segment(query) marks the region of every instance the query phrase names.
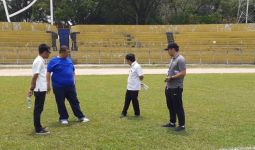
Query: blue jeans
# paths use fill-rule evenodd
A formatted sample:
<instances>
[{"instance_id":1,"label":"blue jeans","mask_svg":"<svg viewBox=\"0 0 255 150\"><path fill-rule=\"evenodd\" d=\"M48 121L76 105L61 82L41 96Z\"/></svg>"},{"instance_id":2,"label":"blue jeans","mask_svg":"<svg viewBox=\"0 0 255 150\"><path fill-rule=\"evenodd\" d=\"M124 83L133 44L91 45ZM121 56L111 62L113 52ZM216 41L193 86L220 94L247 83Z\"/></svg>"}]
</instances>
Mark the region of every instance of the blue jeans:
<instances>
[{"instance_id":1,"label":"blue jeans","mask_svg":"<svg viewBox=\"0 0 255 150\"><path fill-rule=\"evenodd\" d=\"M78 100L76 91L75 86L70 86L68 87L53 87L53 91L55 95L55 99L57 104L58 112L60 116L59 118L60 120L67 119L68 119L69 116L65 105L65 98L67 99L70 104L71 107L74 114L77 118L81 118L85 117L80 108L79 102Z\"/></svg>"}]
</instances>

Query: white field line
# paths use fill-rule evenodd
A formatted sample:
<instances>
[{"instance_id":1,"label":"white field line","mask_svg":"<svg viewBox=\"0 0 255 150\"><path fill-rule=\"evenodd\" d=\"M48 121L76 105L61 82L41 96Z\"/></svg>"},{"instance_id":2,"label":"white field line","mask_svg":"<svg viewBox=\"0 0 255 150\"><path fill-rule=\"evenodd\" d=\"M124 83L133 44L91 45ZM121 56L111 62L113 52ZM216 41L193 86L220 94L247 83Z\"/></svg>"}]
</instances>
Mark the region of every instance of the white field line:
<instances>
[{"instance_id":1,"label":"white field line","mask_svg":"<svg viewBox=\"0 0 255 150\"><path fill-rule=\"evenodd\" d=\"M255 147L238 147L234 148L224 148L218 150L255 150Z\"/></svg>"},{"instance_id":2,"label":"white field line","mask_svg":"<svg viewBox=\"0 0 255 150\"><path fill-rule=\"evenodd\" d=\"M187 69L187 74L214 74L239 73L255 73L255 68L189 68L191 69ZM98 68L92 69L94 68L91 68L87 69L76 69L76 74L79 75L127 75L129 72L129 68L123 68L125 69L119 68L107 68L101 69L103 68ZM30 76L33 74L32 73L31 69L0 69L0 76ZM165 75L166 74L168 69L149 69L145 68L144 70L143 68L144 74L161 74Z\"/></svg>"}]
</instances>

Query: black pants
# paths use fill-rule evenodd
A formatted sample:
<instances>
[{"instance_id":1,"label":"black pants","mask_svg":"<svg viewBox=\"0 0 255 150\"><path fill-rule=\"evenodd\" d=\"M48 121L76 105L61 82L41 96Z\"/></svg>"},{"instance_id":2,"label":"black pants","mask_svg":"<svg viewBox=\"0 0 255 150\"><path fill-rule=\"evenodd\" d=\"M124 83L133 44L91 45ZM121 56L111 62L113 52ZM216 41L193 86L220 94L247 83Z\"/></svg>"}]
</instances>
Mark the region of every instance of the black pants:
<instances>
[{"instance_id":1,"label":"black pants","mask_svg":"<svg viewBox=\"0 0 255 150\"><path fill-rule=\"evenodd\" d=\"M61 120L66 119L70 118L69 117L65 104L65 97L69 102L71 107L74 114L77 118L83 118L84 116L80 108L79 102L78 100L76 91L75 86L70 86L72 87L53 87L53 91L55 95L55 99L57 104L58 112L60 116L59 119Z\"/></svg>"},{"instance_id":2,"label":"black pants","mask_svg":"<svg viewBox=\"0 0 255 150\"><path fill-rule=\"evenodd\" d=\"M139 116L140 114L140 110L139 106L138 97L139 91L133 91L127 90L126 92L125 101L122 113L123 115L127 115L127 111L129 107L131 100L133 105L133 106L135 114L135 115Z\"/></svg>"},{"instance_id":3,"label":"black pants","mask_svg":"<svg viewBox=\"0 0 255 150\"><path fill-rule=\"evenodd\" d=\"M44 106L45 99L46 93L47 92L34 92L35 99L34 112L34 125L36 132L39 132L42 128L41 121L40 123L41 118L41 114L43 110Z\"/></svg>"},{"instance_id":4,"label":"black pants","mask_svg":"<svg viewBox=\"0 0 255 150\"><path fill-rule=\"evenodd\" d=\"M181 88L171 89L167 89L167 87L165 91L167 106L169 111L170 117L170 122L172 123L176 123L176 115L178 118L179 124L180 126L184 126L185 124L185 115L182 101L182 97L183 89Z\"/></svg>"}]
</instances>

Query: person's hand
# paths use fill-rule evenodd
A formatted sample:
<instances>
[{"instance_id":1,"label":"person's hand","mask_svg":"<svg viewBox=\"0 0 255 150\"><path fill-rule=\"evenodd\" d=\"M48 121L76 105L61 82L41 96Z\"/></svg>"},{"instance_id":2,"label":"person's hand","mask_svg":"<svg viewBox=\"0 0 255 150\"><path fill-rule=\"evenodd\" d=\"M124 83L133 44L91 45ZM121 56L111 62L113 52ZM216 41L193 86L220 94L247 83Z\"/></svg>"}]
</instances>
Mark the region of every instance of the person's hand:
<instances>
[{"instance_id":1,"label":"person's hand","mask_svg":"<svg viewBox=\"0 0 255 150\"><path fill-rule=\"evenodd\" d=\"M168 76L165 78L165 82L167 82L171 81L172 77Z\"/></svg>"},{"instance_id":2,"label":"person's hand","mask_svg":"<svg viewBox=\"0 0 255 150\"><path fill-rule=\"evenodd\" d=\"M33 95L33 91L31 90L30 89L27 95L29 97L31 97Z\"/></svg>"},{"instance_id":3,"label":"person's hand","mask_svg":"<svg viewBox=\"0 0 255 150\"><path fill-rule=\"evenodd\" d=\"M47 93L48 95L51 91L51 87L48 83L47 85Z\"/></svg>"},{"instance_id":4,"label":"person's hand","mask_svg":"<svg viewBox=\"0 0 255 150\"><path fill-rule=\"evenodd\" d=\"M170 77L166 77L164 81L164 82L168 82L169 78Z\"/></svg>"}]
</instances>

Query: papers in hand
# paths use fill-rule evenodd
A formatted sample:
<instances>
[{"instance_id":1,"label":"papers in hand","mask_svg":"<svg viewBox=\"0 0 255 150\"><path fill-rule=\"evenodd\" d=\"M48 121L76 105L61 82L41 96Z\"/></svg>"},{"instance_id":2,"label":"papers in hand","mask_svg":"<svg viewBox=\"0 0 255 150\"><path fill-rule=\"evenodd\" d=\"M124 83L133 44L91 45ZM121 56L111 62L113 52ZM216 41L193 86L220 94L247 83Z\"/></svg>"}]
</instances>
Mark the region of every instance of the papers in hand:
<instances>
[{"instance_id":1,"label":"papers in hand","mask_svg":"<svg viewBox=\"0 0 255 150\"><path fill-rule=\"evenodd\" d=\"M142 88L146 91L149 89L149 86L143 83L141 83Z\"/></svg>"}]
</instances>

